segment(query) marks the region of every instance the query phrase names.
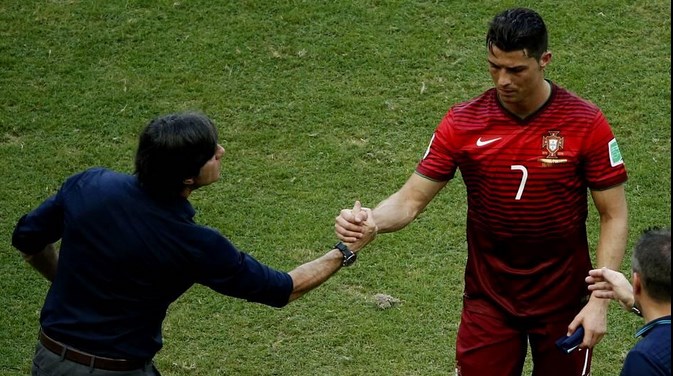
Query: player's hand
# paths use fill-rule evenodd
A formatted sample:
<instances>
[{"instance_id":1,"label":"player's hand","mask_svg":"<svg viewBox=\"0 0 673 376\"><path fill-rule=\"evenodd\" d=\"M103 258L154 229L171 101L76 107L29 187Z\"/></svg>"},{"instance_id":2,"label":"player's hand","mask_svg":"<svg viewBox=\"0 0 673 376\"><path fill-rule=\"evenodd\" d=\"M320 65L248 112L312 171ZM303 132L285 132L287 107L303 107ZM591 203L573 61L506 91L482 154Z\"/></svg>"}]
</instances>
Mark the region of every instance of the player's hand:
<instances>
[{"instance_id":1,"label":"player's hand","mask_svg":"<svg viewBox=\"0 0 673 376\"><path fill-rule=\"evenodd\" d=\"M360 201L356 201L354 205L353 209L343 209L335 219L335 233L340 240L348 245L353 250L358 250L371 241L376 235L377 228L373 218L371 209L362 207Z\"/></svg>"},{"instance_id":2,"label":"player's hand","mask_svg":"<svg viewBox=\"0 0 673 376\"><path fill-rule=\"evenodd\" d=\"M582 343L579 347L582 349L592 348L602 340L607 330L607 311L609 301L596 297L592 296L589 301L578 314L569 325L567 335L571 335L581 324L585 331Z\"/></svg>"},{"instance_id":3,"label":"player's hand","mask_svg":"<svg viewBox=\"0 0 673 376\"><path fill-rule=\"evenodd\" d=\"M604 268L589 270L589 276L584 279L589 284L588 289L592 291L592 295L598 298L611 299L617 300L624 309L630 310L634 303L633 289L626 277L622 273L603 267Z\"/></svg>"}]
</instances>

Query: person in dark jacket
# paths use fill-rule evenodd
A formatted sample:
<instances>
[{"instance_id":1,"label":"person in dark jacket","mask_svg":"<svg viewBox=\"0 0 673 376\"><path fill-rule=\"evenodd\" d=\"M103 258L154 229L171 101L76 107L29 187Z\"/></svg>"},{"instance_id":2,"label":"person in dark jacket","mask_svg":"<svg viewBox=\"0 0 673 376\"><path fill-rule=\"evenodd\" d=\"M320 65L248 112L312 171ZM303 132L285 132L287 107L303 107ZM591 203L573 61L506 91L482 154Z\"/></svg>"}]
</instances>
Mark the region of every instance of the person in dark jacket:
<instances>
[{"instance_id":1,"label":"person in dark jacket","mask_svg":"<svg viewBox=\"0 0 673 376\"><path fill-rule=\"evenodd\" d=\"M287 273L273 269L238 249L218 230L194 223L195 212L188 199L192 191L216 182L220 176L220 163L225 150L218 142L218 131L209 117L199 113L177 113L153 119L140 134L133 176L101 168L93 168L69 177L55 194L19 220L14 230L12 242L28 262L52 283L41 312L39 340L33 362L32 375L109 375L111 370L116 375L159 375L152 360L162 346L161 326L170 304L195 284L204 285L222 294L275 307L282 307L324 282L343 266L351 265L362 243L338 244L322 256ZM368 208L359 214L366 216ZM354 209L360 213L359 203Z\"/></svg>"}]
</instances>

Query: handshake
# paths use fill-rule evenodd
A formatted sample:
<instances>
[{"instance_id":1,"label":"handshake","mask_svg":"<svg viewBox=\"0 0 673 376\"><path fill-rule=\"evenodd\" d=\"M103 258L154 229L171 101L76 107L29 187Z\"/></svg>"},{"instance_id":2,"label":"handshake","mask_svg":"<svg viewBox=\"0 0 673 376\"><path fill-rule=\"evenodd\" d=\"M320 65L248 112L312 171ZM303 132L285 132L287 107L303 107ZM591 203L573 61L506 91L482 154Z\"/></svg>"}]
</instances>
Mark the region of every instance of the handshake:
<instances>
[{"instance_id":1,"label":"handshake","mask_svg":"<svg viewBox=\"0 0 673 376\"><path fill-rule=\"evenodd\" d=\"M345 209L341 210L339 215L335 219L335 232L340 241L346 244L351 251L357 252L373 240L378 232L378 228L374 220L372 210L368 208L363 208L360 201L356 201L352 209Z\"/></svg>"}]
</instances>

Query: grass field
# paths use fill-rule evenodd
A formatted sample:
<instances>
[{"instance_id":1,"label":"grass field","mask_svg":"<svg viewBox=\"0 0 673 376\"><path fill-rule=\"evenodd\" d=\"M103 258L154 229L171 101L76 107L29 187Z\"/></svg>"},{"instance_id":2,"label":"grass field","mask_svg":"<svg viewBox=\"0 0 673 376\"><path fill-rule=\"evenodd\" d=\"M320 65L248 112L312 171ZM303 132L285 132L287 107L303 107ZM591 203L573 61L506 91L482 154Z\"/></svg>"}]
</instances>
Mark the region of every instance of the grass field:
<instances>
[{"instance_id":1,"label":"grass field","mask_svg":"<svg viewBox=\"0 0 673 376\"><path fill-rule=\"evenodd\" d=\"M334 244L333 221L339 210L359 199L371 207L397 189L412 172L439 120L451 104L474 97L491 85L485 58L484 36L489 18L508 6L533 6L547 21L553 58L547 77L601 106L613 127L630 173L627 188L631 225L629 248L644 227L671 224L671 84L670 1L358 1L151 1L3 0L0 4L0 314L0 375L28 375L38 327L38 314L49 284L23 263L9 241L17 219L55 191L66 176L94 165L131 173L137 133L153 116L181 110L201 110L216 120L226 152L221 181L192 195L198 222L219 229L240 248L268 264L286 271L321 254ZM165 344L155 361L165 375L452 375L466 252L464 236L465 192L461 179L454 180L413 224L398 233L383 235L362 252L358 262L300 300L280 310L223 297L197 285L172 305L164 325ZM625 354L636 341L633 335L642 322L611 304L609 332L594 353L593 376L617 375ZM390 294L402 302L390 309L378 309L372 300L376 293ZM592 210L589 219L590 241L594 246L597 238L596 214ZM629 251L621 269L629 271Z\"/></svg>"}]
</instances>

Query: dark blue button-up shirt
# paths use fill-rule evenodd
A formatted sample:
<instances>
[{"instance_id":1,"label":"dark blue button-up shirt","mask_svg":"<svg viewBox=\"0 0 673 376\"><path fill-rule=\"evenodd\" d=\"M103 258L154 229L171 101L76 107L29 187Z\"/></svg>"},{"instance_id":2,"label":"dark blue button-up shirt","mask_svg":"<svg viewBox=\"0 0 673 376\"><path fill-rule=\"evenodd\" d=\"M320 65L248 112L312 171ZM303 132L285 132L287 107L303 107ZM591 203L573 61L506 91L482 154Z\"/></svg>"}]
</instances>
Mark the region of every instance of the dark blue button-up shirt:
<instances>
[{"instance_id":1,"label":"dark blue button-up shirt","mask_svg":"<svg viewBox=\"0 0 673 376\"><path fill-rule=\"evenodd\" d=\"M671 316L669 315L651 321L638 331L636 335L643 337L627 355L622 369L621 376L666 376L671 375Z\"/></svg>"},{"instance_id":2,"label":"dark blue button-up shirt","mask_svg":"<svg viewBox=\"0 0 673 376\"><path fill-rule=\"evenodd\" d=\"M41 314L40 322L45 333L58 341L87 352L106 357L133 359L151 359L162 346L161 328L168 306L196 282L223 294L276 307L287 304L293 285L290 275L265 266L247 254L239 251L216 230L196 224L192 219L195 213L190 203L183 198L168 202L155 201L140 187L136 177L97 168L70 177L55 195L46 200L36 209L20 219L13 233L13 245L22 252L32 254L39 252L47 245L61 239L59 262L56 276L48 292Z\"/></svg>"}]
</instances>

